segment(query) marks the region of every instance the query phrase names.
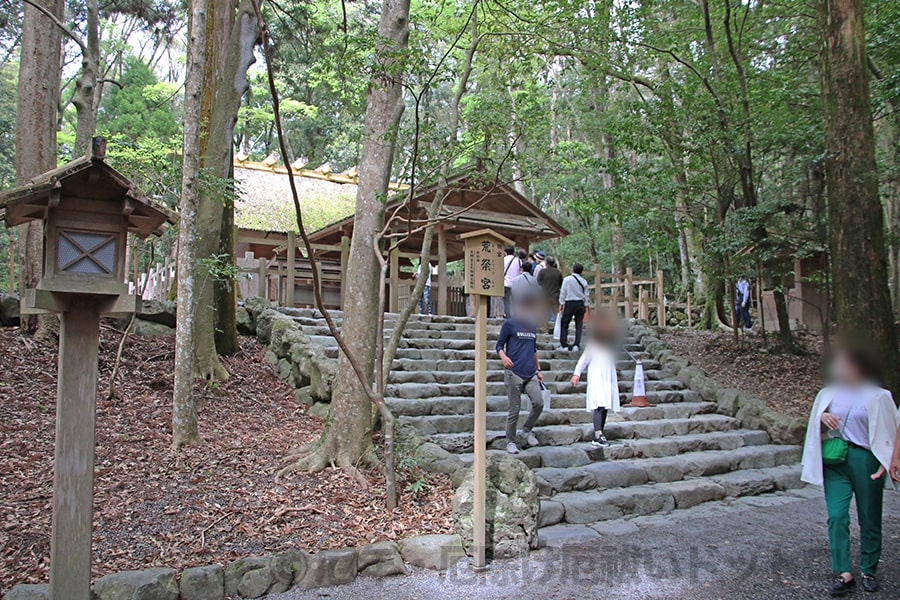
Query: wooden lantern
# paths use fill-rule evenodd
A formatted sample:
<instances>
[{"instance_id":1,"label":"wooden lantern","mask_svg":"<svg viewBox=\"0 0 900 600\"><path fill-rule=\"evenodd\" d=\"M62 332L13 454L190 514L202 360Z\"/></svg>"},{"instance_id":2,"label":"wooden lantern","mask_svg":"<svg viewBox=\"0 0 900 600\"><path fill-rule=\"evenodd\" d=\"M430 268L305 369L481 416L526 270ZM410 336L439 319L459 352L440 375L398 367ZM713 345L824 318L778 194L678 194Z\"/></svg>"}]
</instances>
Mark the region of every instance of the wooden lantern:
<instances>
[{"instance_id":1,"label":"wooden lantern","mask_svg":"<svg viewBox=\"0 0 900 600\"><path fill-rule=\"evenodd\" d=\"M102 138L94 138L90 154L33 179L27 184L0 194L0 209L5 212L6 225L10 227L34 220L42 220L44 224L44 251L42 276L36 288L25 292L22 308L27 312L63 312L66 297L74 294L95 296L102 305L102 312L129 312L135 309L135 298L127 296L125 253L129 231L143 238L160 232L165 223L175 221L170 211L153 203L127 178L104 162L106 144Z\"/></svg>"},{"instance_id":2,"label":"wooden lantern","mask_svg":"<svg viewBox=\"0 0 900 600\"><path fill-rule=\"evenodd\" d=\"M35 220L44 221L44 255L42 276L35 289L26 290L21 306L26 313L54 312L60 314L60 326L54 483L49 585L49 600L90 600L91 552L96 400L101 314L135 312L138 298L129 295L125 280L125 250L129 231L141 237L160 232L166 222L175 220L169 211L150 202L129 180L104 162L106 141L94 137L90 154L33 179L26 185L0 194L0 206L9 227Z\"/></svg>"}]
</instances>

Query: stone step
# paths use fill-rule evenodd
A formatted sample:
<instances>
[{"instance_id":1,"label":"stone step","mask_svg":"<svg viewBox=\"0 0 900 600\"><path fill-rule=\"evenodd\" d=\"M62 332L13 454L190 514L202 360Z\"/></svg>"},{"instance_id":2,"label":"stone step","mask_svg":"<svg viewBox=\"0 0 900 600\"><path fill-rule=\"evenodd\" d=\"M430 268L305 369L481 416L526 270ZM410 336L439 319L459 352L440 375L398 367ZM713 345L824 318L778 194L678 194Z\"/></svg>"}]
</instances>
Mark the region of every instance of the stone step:
<instances>
[{"instance_id":1,"label":"stone step","mask_svg":"<svg viewBox=\"0 0 900 600\"><path fill-rule=\"evenodd\" d=\"M385 395L393 398L403 398L418 399L442 396L474 396L475 383L473 378L468 378L468 382L426 383L408 382L388 384L385 389ZM566 377L555 378L549 377L544 382L553 395L577 394L584 396L586 389L586 383L581 383L573 387ZM663 396L668 393L679 392L686 392L678 382L670 382L662 384L658 382L646 382L646 394L655 394ZM504 395L507 391L502 377L497 376L486 381L486 394L491 395ZM619 386L620 396L628 394L633 387L633 383L623 380Z\"/></svg>"},{"instance_id":2,"label":"stone step","mask_svg":"<svg viewBox=\"0 0 900 600\"><path fill-rule=\"evenodd\" d=\"M563 499L561 494L550 500L541 500L539 543L542 547L602 540L598 534L605 532L604 524L615 520L688 509L709 502L733 498L789 492L805 487L800 480L800 467L796 464L785 464L771 467L734 471L722 476L702 477L667 483L641 485L624 488L615 488L600 492L571 492Z\"/></svg>"},{"instance_id":3,"label":"stone step","mask_svg":"<svg viewBox=\"0 0 900 600\"><path fill-rule=\"evenodd\" d=\"M468 395L461 393L460 388L464 386L450 386L454 388L448 394L433 396L424 396L412 398L403 398L396 396L386 396L388 404L394 405L404 402L414 402L418 401L435 403L438 407L459 401L467 401L471 403L474 395L470 389ZM692 390L661 390L646 393L647 401L658 406L665 404L678 404L684 402L703 402L699 394ZM553 408L579 408L583 409L585 404L584 393L571 391L567 393L554 393L550 403ZM491 402L507 402L505 389L498 387L494 393L489 392L487 400ZM619 392L619 400L623 406L631 401L631 394ZM423 410L421 405L411 405L409 411L417 411ZM429 412L420 414L444 414L440 412L433 413Z\"/></svg>"},{"instance_id":4,"label":"stone step","mask_svg":"<svg viewBox=\"0 0 900 600\"><path fill-rule=\"evenodd\" d=\"M607 460L576 467L539 467L535 469L542 496L549 497L564 492L625 487L647 483L662 483L682 480L686 477L696 476L696 472L715 472L720 469L724 473L758 464L767 465L771 461L776 465L791 463L800 460L797 447L771 445L769 436L765 432L752 430L731 431L668 437L664 440L630 440L620 446L610 446L605 454ZM616 453L630 456L626 458L611 456Z\"/></svg>"},{"instance_id":5,"label":"stone step","mask_svg":"<svg viewBox=\"0 0 900 600\"><path fill-rule=\"evenodd\" d=\"M419 315L413 315L409 320L404 330L404 336L408 336L438 332L445 332L449 334L455 332L473 337L475 332L475 324L473 319L458 317L427 317ZM318 331L317 335L330 335L330 331L324 319L316 313L296 314L286 309L281 311L289 315L300 327ZM502 324L502 320L492 318L488 323L487 331L489 338L496 339ZM622 338L622 343L635 349L642 350L638 344L638 340L634 336L627 335ZM397 321L394 315L386 315L384 327L386 332L392 332ZM342 315L333 311L332 316L336 326L340 327L342 323ZM574 331L570 329L570 337Z\"/></svg>"},{"instance_id":6,"label":"stone step","mask_svg":"<svg viewBox=\"0 0 900 600\"><path fill-rule=\"evenodd\" d=\"M703 414L708 415L715 411L715 403L676 403L647 409L627 408L619 413L609 415L607 429L615 430L619 423L649 423L658 420L681 421ZM432 435L436 433L449 433L472 432L474 425L473 402L471 401L461 410L470 409L466 412L449 414L429 413L417 415L403 415L397 412L402 424L410 425L423 435ZM551 408L543 411L536 426L569 425L579 426L592 423L593 413L583 408ZM507 403L505 398L499 398L488 405L487 422L487 429L504 430L507 418ZM520 422L524 421L528 413L523 410L520 414ZM461 409L457 406L443 406L438 409ZM392 408L397 404L404 403L388 403ZM646 411L656 411L655 415Z\"/></svg>"},{"instance_id":7,"label":"stone step","mask_svg":"<svg viewBox=\"0 0 900 600\"><path fill-rule=\"evenodd\" d=\"M435 371L392 371L389 383L394 385L417 384L450 384L473 383L475 379L475 370L451 371ZM678 379L645 379L645 389L650 390L676 390L685 388ZM548 370L544 372L545 381L567 383L572 375L572 369ZM491 382L504 382L505 369L493 369L486 372L486 381ZM633 377L619 377L619 386L621 391L629 391L633 386ZM583 393L586 388L586 383L583 379L576 389Z\"/></svg>"},{"instance_id":8,"label":"stone step","mask_svg":"<svg viewBox=\"0 0 900 600\"><path fill-rule=\"evenodd\" d=\"M404 357L415 351L422 351L421 357L433 359L446 358L461 360L460 355L450 353L466 352L471 353L470 360L474 360L475 352L475 342L471 339L435 339L419 338L413 339L403 338L398 345L398 357ZM567 358L577 361L580 353L566 350L557 350L558 344L547 340L537 343L537 349L544 357ZM323 348L329 352L337 352L337 342L329 335L307 335L311 343ZM619 352L618 360L630 366L634 364L634 359L645 360L649 357L646 352L628 354L624 352ZM496 358L495 343L489 341L487 355L491 358Z\"/></svg>"},{"instance_id":9,"label":"stone step","mask_svg":"<svg viewBox=\"0 0 900 600\"><path fill-rule=\"evenodd\" d=\"M605 432L610 440L628 439L654 439L666 436L734 430L739 428L739 420L722 415L708 414L685 419L650 420L644 421L625 421L617 423L608 423ZM535 427L533 431L540 445L527 451L540 454L540 450L545 447L568 447L581 442L587 442L593 439L593 426L587 423L582 425L551 425ZM450 452L459 453L468 453L474 451L474 435L471 430L446 433L437 433L432 421L442 417L404 417L404 420L413 421L421 433L430 436L432 441ZM488 429L486 436L488 447L499 449L504 449L507 442L503 429ZM447 417L449 423L458 428L472 419L465 417ZM501 421L502 415L496 413L495 426L505 424L505 417Z\"/></svg>"},{"instance_id":10,"label":"stone step","mask_svg":"<svg viewBox=\"0 0 900 600\"><path fill-rule=\"evenodd\" d=\"M474 401L473 397L446 396L426 399L388 399L388 405L396 416L455 415L472 415L474 411ZM687 402L662 403L654 407L640 408L623 407L619 414L610 414L609 419L612 422L619 418L623 420L638 420L686 418L699 414L715 412L717 404L708 402ZM585 397L579 393L571 395L557 395L552 398L550 411L561 410L582 412L588 419L591 415L585 408ZM505 395L487 396L486 403L488 412L505 412L508 407L508 400Z\"/></svg>"},{"instance_id":11,"label":"stone step","mask_svg":"<svg viewBox=\"0 0 900 600\"><path fill-rule=\"evenodd\" d=\"M549 469L560 471L567 471L569 475L561 474L553 478L555 482L567 480L570 475L577 482L583 474L577 469L589 465L593 471L608 469L616 473L628 468L626 462L645 458L642 468L665 470L670 463L661 459L668 459L677 466L683 466L685 454L721 450L733 450L744 447L765 445L770 443L769 435L762 431L738 429L730 431L688 434L681 436L671 436L665 440L651 439L630 439L615 441L608 447L600 447L588 442L575 443L566 448L554 447L537 447L524 450L514 456L534 470ZM475 457L471 452L459 455L464 462L470 463ZM556 491L570 491L562 485L554 485L548 477L552 489ZM504 454L505 450L489 449L488 454ZM606 467L590 466L597 464L610 465ZM704 457L701 461L714 460ZM649 459L659 459L656 463ZM551 492L544 490L546 496Z\"/></svg>"},{"instance_id":12,"label":"stone step","mask_svg":"<svg viewBox=\"0 0 900 600\"><path fill-rule=\"evenodd\" d=\"M559 523L584 525L629 516L637 516L670 511L677 508L687 508L705 502L725 499L728 494L725 485L719 483L714 477L699 475L695 477L660 483L649 483L595 490L562 492L542 502L543 524L550 525L555 524L550 516L554 514L560 517ZM784 490L799 486L799 469L795 462L784 462L762 466L745 468L757 471L747 477L754 480L760 477L758 470L779 468L772 475L773 489L776 485L776 475ZM720 477L729 474L731 483L729 489L738 492L742 490L752 491L753 486L736 483L743 480L739 476L730 474L742 470L740 466L736 466L716 475ZM737 455L753 453L754 457L763 456L759 448L749 447L731 452ZM550 501L562 506L562 516L558 507L551 506Z\"/></svg>"},{"instance_id":13,"label":"stone step","mask_svg":"<svg viewBox=\"0 0 900 600\"><path fill-rule=\"evenodd\" d=\"M606 461L610 464L617 464L621 461L636 458L659 459L660 463L656 467L662 469L673 465L682 469L707 471L711 474L720 473L724 459L715 457L714 450L734 450L743 446L734 446L741 443L745 446L759 446L764 439L768 440L767 433L756 431L735 430L730 432L714 432L673 436L668 440L623 440L614 442L608 447L599 447L589 442L576 443L566 447L540 446L523 450L514 457L533 469L544 467L573 468ZM794 446L781 446L782 451L799 459L801 448ZM680 453L695 452L699 453L690 465L685 465ZM459 455L463 461L470 462L474 459L470 452ZM768 463L768 456L756 456L763 466ZM502 450L488 449L488 454L506 452ZM752 464L748 457L744 457L746 469Z\"/></svg>"},{"instance_id":14,"label":"stone step","mask_svg":"<svg viewBox=\"0 0 900 600\"><path fill-rule=\"evenodd\" d=\"M474 378L474 362L464 361L438 360L420 360L399 358L394 361L392 367L392 377L398 377L397 382L414 382L427 383L432 381L432 374L435 381L440 382L440 378L446 374L454 374L468 371L470 377ZM577 361L574 357L569 359L541 359L541 367L545 374L568 380L571 376ZM660 380L675 380L674 375L669 371L654 369L644 369L645 382ZM621 361L618 365L618 373L620 382L633 382L634 375L633 364L629 361ZM490 359L488 363L488 376L504 372L500 360ZM424 377L428 380L417 381L417 377Z\"/></svg>"}]
</instances>

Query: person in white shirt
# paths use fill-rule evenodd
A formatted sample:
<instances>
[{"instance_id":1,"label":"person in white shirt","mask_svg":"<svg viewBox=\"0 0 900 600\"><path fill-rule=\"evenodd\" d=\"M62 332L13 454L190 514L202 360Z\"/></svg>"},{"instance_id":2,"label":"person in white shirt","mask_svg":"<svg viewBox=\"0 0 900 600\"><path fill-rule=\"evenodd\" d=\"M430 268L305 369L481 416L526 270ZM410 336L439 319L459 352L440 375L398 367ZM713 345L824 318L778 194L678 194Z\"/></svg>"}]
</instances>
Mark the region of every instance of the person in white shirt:
<instances>
[{"instance_id":1,"label":"person in white shirt","mask_svg":"<svg viewBox=\"0 0 900 600\"><path fill-rule=\"evenodd\" d=\"M828 516L828 532L833 572L838 576L829 589L832 596L845 596L857 586L852 571L850 529L850 506L855 496L860 533L860 566L863 590L874 593L880 587L875 576L882 552L882 520L884 487L894 488L890 477L884 476L891 467L896 433L900 425L900 415L890 392L881 386L880 366L867 353L858 349L843 348L836 354L831 366L832 383L820 391L812 407L803 451L801 481L823 487Z\"/></svg>"},{"instance_id":2,"label":"person in white shirt","mask_svg":"<svg viewBox=\"0 0 900 600\"><path fill-rule=\"evenodd\" d=\"M511 315L510 305L512 285L516 278L520 275L522 262L516 254L514 247L507 247L505 250L506 254L504 261L504 318L509 318Z\"/></svg>"},{"instance_id":3,"label":"person in white shirt","mask_svg":"<svg viewBox=\"0 0 900 600\"><path fill-rule=\"evenodd\" d=\"M431 298L432 272L432 267L431 263L427 263L427 276L422 294L420 297L418 305L420 314L433 314L433 308ZM416 278L422 277L422 265L420 264L414 276Z\"/></svg>"},{"instance_id":4,"label":"person in white shirt","mask_svg":"<svg viewBox=\"0 0 900 600\"><path fill-rule=\"evenodd\" d=\"M559 349L564 350L580 349L584 320L590 306L589 285L582 275L584 266L576 262L572 268L572 274L564 278L560 292L559 300L562 317L560 330ZM568 330L570 323L575 320L575 336L574 345L570 346L568 342Z\"/></svg>"},{"instance_id":5,"label":"person in white shirt","mask_svg":"<svg viewBox=\"0 0 900 600\"><path fill-rule=\"evenodd\" d=\"M579 383L582 373L587 369L586 409L592 413L594 432L593 444L604 448L610 445L604 433L608 412L618 412L620 408L615 349L616 333L614 321L607 318L593 318L588 342L578 361L570 381L573 387Z\"/></svg>"}]
</instances>

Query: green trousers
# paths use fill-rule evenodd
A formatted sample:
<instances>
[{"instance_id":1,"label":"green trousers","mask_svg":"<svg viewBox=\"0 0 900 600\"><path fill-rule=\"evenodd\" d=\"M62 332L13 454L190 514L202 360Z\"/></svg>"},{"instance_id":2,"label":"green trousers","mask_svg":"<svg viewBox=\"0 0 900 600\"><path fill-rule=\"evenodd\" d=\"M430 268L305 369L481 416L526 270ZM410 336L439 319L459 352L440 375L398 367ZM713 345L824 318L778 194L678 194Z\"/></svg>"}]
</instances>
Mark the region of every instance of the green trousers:
<instances>
[{"instance_id":1,"label":"green trousers","mask_svg":"<svg viewBox=\"0 0 900 600\"><path fill-rule=\"evenodd\" d=\"M852 572L850 541L850 509L851 501L855 494L860 532L860 569L863 574L875 574L882 552L882 517L884 481L883 477L873 481L871 477L881 466L878 460L869 450L857 447L850 447L846 461L840 465L824 465L824 489L828 515L828 528L833 571L837 573Z\"/></svg>"}]
</instances>

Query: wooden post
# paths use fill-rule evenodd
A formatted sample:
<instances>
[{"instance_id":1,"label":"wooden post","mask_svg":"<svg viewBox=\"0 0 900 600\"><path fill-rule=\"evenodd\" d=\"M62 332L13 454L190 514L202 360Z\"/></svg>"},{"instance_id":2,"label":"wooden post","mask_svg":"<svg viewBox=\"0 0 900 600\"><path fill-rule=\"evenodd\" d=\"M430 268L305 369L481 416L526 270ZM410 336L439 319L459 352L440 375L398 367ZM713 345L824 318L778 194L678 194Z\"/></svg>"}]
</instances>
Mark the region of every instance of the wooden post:
<instances>
[{"instance_id":1,"label":"wooden post","mask_svg":"<svg viewBox=\"0 0 900 600\"><path fill-rule=\"evenodd\" d=\"M341 241L341 253L340 257L341 263L340 301L340 306L343 306L344 294L344 289L343 278L346 277L349 261L351 241L350 237L342 234Z\"/></svg>"},{"instance_id":2,"label":"wooden post","mask_svg":"<svg viewBox=\"0 0 900 600\"><path fill-rule=\"evenodd\" d=\"M633 292L633 272L630 266L626 270L624 295L625 295L625 316L628 320L634 317Z\"/></svg>"},{"instance_id":3,"label":"wooden post","mask_svg":"<svg viewBox=\"0 0 900 600\"><path fill-rule=\"evenodd\" d=\"M400 280L399 257L399 249L394 249L390 254L390 281L389 312L394 313L399 312L399 284Z\"/></svg>"},{"instance_id":4,"label":"wooden post","mask_svg":"<svg viewBox=\"0 0 900 600\"><path fill-rule=\"evenodd\" d=\"M15 257L15 243L12 236L12 229L9 229L9 244L9 293L13 296L15 293L16 264Z\"/></svg>"},{"instance_id":5,"label":"wooden post","mask_svg":"<svg viewBox=\"0 0 900 600\"><path fill-rule=\"evenodd\" d=\"M687 293L687 323L689 328L692 328L692 295L689 290Z\"/></svg>"},{"instance_id":6,"label":"wooden post","mask_svg":"<svg viewBox=\"0 0 900 600\"><path fill-rule=\"evenodd\" d=\"M276 304L280 306L284 306L283 279L283 266L280 262L276 262L277 269L276 290Z\"/></svg>"},{"instance_id":7,"label":"wooden post","mask_svg":"<svg viewBox=\"0 0 900 600\"><path fill-rule=\"evenodd\" d=\"M341 273L342 277L346 276L349 261L350 249L350 245L351 241L349 237L345 235L341 239Z\"/></svg>"},{"instance_id":8,"label":"wooden post","mask_svg":"<svg viewBox=\"0 0 900 600\"><path fill-rule=\"evenodd\" d=\"M53 600L87 600L91 599L90 580L91 570L94 463L95 447L95 406L97 387L100 318L90 297L72 301L68 309L61 314L55 456L49 597Z\"/></svg>"},{"instance_id":9,"label":"wooden post","mask_svg":"<svg viewBox=\"0 0 900 600\"><path fill-rule=\"evenodd\" d=\"M260 298L267 299L267 267L266 260L263 256L258 259L258 295Z\"/></svg>"},{"instance_id":10,"label":"wooden post","mask_svg":"<svg viewBox=\"0 0 900 600\"><path fill-rule=\"evenodd\" d=\"M295 266L296 254L296 233L290 230L287 234L287 261L286 296L285 306L290 307L294 307L295 298L296 264Z\"/></svg>"},{"instance_id":11,"label":"wooden post","mask_svg":"<svg viewBox=\"0 0 900 600\"><path fill-rule=\"evenodd\" d=\"M645 321L649 321L649 308L648 293L641 284L639 287L639 306L638 315L639 319Z\"/></svg>"},{"instance_id":12,"label":"wooden post","mask_svg":"<svg viewBox=\"0 0 900 600\"><path fill-rule=\"evenodd\" d=\"M662 270L657 270L657 281L656 285L657 289L657 304L658 326L663 327L667 326L666 317L666 312L664 282L664 274Z\"/></svg>"},{"instance_id":13,"label":"wooden post","mask_svg":"<svg viewBox=\"0 0 900 600\"><path fill-rule=\"evenodd\" d=\"M475 341L475 403L474 426L474 480L473 519L474 565L475 569L483 569L486 565L485 487L486 475L486 390L487 368L487 308L489 297L484 295L477 295L477 307Z\"/></svg>"},{"instance_id":14,"label":"wooden post","mask_svg":"<svg viewBox=\"0 0 900 600\"><path fill-rule=\"evenodd\" d=\"M449 291L447 271L447 246L446 231L444 225L438 225L438 285L437 314L441 315L445 315L449 314Z\"/></svg>"},{"instance_id":15,"label":"wooden post","mask_svg":"<svg viewBox=\"0 0 900 600\"><path fill-rule=\"evenodd\" d=\"M487 358L487 323L488 303L492 297L503 297L503 267L504 247L512 245L512 241L488 229L465 233L459 237L465 241L465 268L464 289L466 293L476 297L474 413L474 473L472 521L474 553L472 565L477 572L486 568L486 438Z\"/></svg>"}]
</instances>

